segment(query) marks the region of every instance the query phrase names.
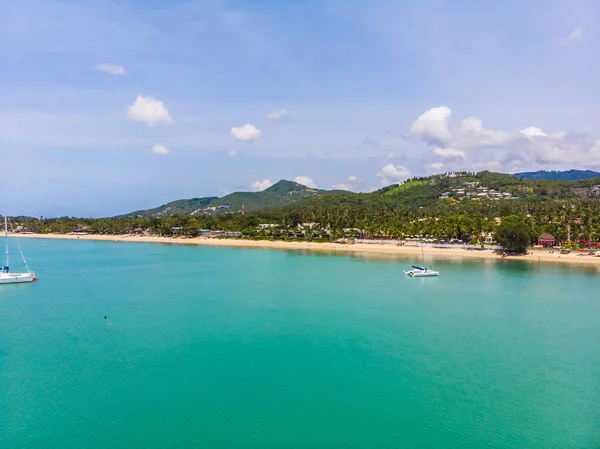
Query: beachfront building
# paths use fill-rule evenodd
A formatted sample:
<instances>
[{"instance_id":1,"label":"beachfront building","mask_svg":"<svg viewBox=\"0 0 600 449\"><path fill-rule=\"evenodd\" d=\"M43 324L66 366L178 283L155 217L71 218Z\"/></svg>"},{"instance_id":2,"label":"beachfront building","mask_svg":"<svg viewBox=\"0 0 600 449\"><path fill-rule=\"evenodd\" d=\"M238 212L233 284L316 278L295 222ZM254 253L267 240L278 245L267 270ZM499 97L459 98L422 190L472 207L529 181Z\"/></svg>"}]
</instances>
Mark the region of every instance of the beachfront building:
<instances>
[{"instance_id":1,"label":"beachfront building","mask_svg":"<svg viewBox=\"0 0 600 449\"><path fill-rule=\"evenodd\" d=\"M89 231L87 226L80 224L76 224L73 228L70 234L75 235L87 235L91 233Z\"/></svg>"},{"instance_id":2,"label":"beachfront building","mask_svg":"<svg viewBox=\"0 0 600 449\"><path fill-rule=\"evenodd\" d=\"M130 229L127 233L128 235L133 236L140 236L144 235L144 232L142 228L136 228L134 229Z\"/></svg>"},{"instance_id":3,"label":"beachfront building","mask_svg":"<svg viewBox=\"0 0 600 449\"><path fill-rule=\"evenodd\" d=\"M172 227L171 229L173 236L182 236L184 233L184 228L181 226L175 226L177 227Z\"/></svg>"},{"instance_id":4,"label":"beachfront building","mask_svg":"<svg viewBox=\"0 0 600 449\"><path fill-rule=\"evenodd\" d=\"M480 236L479 237L480 243L491 245L497 243L494 237L493 232L482 232Z\"/></svg>"},{"instance_id":5,"label":"beachfront building","mask_svg":"<svg viewBox=\"0 0 600 449\"><path fill-rule=\"evenodd\" d=\"M538 240L538 244L545 247L552 247L555 245L556 241L555 237L551 234L547 233L544 233L539 236Z\"/></svg>"},{"instance_id":6,"label":"beachfront building","mask_svg":"<svg viewBox=\"0 0 600 449\"><path fill-rule=\"evenodd\" d=\"M217 237L224 238L242 238L242 233L237 231L224 231Z\"/></svg>"},{"instance_id":7,"label":"beachfront building","mask_svg":"<svg viewBox=\"0 0 600 449\"><path fill-rule=\"evenodd\" d=\"M364 231L358 228L343 228L344 236L349 237L360 238L364 233Z\"/></svg>"},{"instance_id":8,"label":"beachfront building","mask_svg":"<svg viewBox=\"0 0 600 449\"><path fill-rule=\"evenodd\" d=\"M309 222L307 223L303 223L298 225L298 228L301 229L315 229L319 227L319 223L313 222Z\"/></svg>"},{"instance_id":9,"label":"beachfront building","mask_svg":"<svg viewBox=\"0 0 600 449\"><path fill-rule=\"evenodd\" d=\"M219 230L213 230L201 229L198 234L200 237L209 238L216 238L221 236L224 232L225 231Z\"/></svg>"}]
</instances>

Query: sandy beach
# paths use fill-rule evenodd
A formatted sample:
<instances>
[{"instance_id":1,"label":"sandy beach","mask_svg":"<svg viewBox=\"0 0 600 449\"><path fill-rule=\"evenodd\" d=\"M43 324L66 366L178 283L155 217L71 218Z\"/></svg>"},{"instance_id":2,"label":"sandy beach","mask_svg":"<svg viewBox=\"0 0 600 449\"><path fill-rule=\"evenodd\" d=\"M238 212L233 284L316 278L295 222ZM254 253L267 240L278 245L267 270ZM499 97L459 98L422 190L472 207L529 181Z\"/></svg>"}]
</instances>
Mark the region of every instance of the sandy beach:
<instances>
[{"instance_id":1,"label":"sandy beach","mask_svg":"<svg viewBox=\"0 0 600 449\"><path fill-rule=\"evenodd\" d=\"M55 234L19 234L14 237L28 238L84 240L123 242L152 243L230 247L282 249L287 250L306 250L339 253L409 257L413 256L420 259L421 255L421 248L413 246L401 246L390 244L352 244L301 242L261 241L242 239L213 239L200 237L194 238L176 238L141 236L107 235L77 235ZM585 266L600 266L600 257L585 255L581 256L578 251L573 251L569 254L559 254L558 250L551 254L548 249L532 249L528 255L518 256L509 256L503 259L492 251L488 250L480 251L461 248L444 248L424 247L425 259L440 259L463 260L467 259L494 260L520 260L535 263L539 262L567 264Z\"/></svg>"}]
</instances>

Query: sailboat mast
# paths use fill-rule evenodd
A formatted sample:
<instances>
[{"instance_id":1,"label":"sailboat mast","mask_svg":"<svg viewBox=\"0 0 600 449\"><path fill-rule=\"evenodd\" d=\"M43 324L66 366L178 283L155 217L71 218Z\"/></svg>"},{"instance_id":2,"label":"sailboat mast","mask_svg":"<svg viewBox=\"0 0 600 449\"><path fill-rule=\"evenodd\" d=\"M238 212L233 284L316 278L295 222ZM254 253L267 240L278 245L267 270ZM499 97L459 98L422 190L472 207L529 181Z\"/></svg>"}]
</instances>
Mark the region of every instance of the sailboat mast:
<instances>
[{"instance_id":1,"label":"sailboat mast","mask_svg":"<svg viewBox=\"0 0 600 449\"><path fill-rule=\"evenodd\" d=\"M6 206L4 209L4 215L5 235L5 258L6 264L5 262L5 267L9 267L9 258L8 237L8 223L6 211Z\"/></svg>"}]
</instances>

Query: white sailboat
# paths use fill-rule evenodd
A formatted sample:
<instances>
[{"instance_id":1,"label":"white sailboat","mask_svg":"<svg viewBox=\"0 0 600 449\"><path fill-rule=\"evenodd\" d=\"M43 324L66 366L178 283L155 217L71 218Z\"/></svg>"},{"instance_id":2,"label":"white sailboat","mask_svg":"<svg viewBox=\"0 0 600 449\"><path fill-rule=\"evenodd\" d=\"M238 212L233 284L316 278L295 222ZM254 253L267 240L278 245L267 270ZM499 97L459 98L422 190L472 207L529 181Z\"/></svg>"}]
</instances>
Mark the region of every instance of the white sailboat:
<instances>
[{"instance_id":1,"label":"white sailboat","mask_svg":"<svg viewBox=\"0 0 600 449\"><path fill-rule=\"evenodd\" d=\"M20 253L27 271L26 273L11 272L9 268L9 255L8 232L8 219L5 211L4 215L5 237L5 263L0 270L0 284L8 284L32 282L37 280L35 273L30 271L24 256L19 246Z\"/></svg>"},{"instance_id":2,"label":"white sailboat","mask_svg":"<svg viewBox=\"0 0 600 449\"><path fill-rule=\"evenodd\" d=\"M433 270L427 268L422 266L412 265L412 270L404 271L405 275L413 277L435 277L440 275L440 272ZM422 243L421 244L422 259L424 262L424 253Z\"/></svg>"}]
</instances>

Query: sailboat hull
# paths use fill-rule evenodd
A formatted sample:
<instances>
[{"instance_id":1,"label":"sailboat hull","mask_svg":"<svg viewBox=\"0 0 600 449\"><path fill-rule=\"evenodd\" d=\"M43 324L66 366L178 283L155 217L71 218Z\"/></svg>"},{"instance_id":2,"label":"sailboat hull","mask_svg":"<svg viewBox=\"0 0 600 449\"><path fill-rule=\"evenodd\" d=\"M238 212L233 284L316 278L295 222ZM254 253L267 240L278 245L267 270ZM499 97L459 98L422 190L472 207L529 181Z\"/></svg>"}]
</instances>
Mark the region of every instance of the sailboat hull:
<instances>
[{"instance_id":1,"label":"sailboat hull","mask_svg":"<svg viewBox=\"0 0 600 449\"><path fill-rule=\"evenodd\" d=\"M0 285L7 284L28 283L37 280L34 273L30 271L24 256L19 245L19 250L25 266L27 273L10 272L9 265L8 224L8 218L5 208L4 213L4 225L5 249L5 263L0 269Z\"/></svg>"},{"instance_id":2,"label":"sailboat hull","mask_svg":"<svg viewBox=\"0 0 600 449\"><path fill-rule=\"evenodd\" d=\"M25 283L32 282L36 280L34 273L0 273L0 285L5 284Z\"/></svg>"},{"instance_id":3,"label":"sailboat hull","mask_svg":"<svg viewBox=\"0 0 600 449\"><path fill-rule=\"evenodd\" d=\"M436 271L430 270L419 270L413 269L415 270L405 271L405 274L412 277L436 277L440 275L440 273Z\"/></svg>"}]
</instances>

